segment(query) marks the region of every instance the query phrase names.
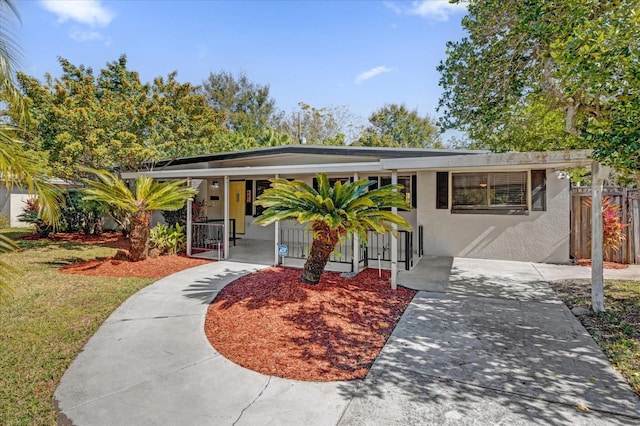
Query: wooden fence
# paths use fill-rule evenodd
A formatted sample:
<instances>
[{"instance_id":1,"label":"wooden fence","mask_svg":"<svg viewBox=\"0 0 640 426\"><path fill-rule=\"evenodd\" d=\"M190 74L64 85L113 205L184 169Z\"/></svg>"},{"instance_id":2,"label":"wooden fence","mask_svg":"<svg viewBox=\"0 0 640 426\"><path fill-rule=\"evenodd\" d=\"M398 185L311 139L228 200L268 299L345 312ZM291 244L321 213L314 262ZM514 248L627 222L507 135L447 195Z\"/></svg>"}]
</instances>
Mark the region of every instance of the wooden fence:
<instances>
[{"instance_id":1,"label":"wooden fence","mask_svg":"<svg viewBox=\"0 0 640 426\"><path fill-rule=\"evenodd\" d=\"M640 195L638 191L625 188L613 187L604 187L603 192L603 197L610 197L612 204L620 206L619 215L621 223L628 225L623 230L625 237L623 245L616 250L608 249L604 251L604 260L628 264L640 264ZM591 255L590 239L591 235L591 187L576 187L572 189L571 208L571 230L570 253L578 259L589 259Z\"/></svg>"}]
</instances>

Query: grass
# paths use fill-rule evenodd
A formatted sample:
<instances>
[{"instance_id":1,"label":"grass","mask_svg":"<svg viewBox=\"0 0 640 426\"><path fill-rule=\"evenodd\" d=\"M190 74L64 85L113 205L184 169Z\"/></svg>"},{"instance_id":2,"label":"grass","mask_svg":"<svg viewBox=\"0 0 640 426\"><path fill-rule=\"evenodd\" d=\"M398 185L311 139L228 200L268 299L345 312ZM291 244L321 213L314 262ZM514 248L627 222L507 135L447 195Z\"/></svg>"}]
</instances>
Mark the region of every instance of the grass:
<instances>
[{"instance_id":1,"label":"grass","mask_svg":"<svg viewBox=\"0 0 640 426\"><path fill-rule=\"evenodd\" d=\"M63 243L20 240L21 251L3 255L1 258L21 272L9 281L13 291L8 302L0 305L0 425L56 425L56 414L52 403L54 390L68 366L87 341L115 308L135 292L151 283L153 279L91 277L76 275L66 275L58 272L58 267L76 260L113 255L116 249L72 243ZM3 229L0 233L16 238L31 230Z\"/></svg>"},{"instance_id":2,"label":"grass","mask_svg":"<svg viewBox=\"0 0 640 426\"><path fill-rule=\"evenodd\" d=\"M606 280L605 285L605 302L606 312L597 314L592 311L588 314L578 316L578 318L610 360L614 368L622 374L636 392L640 395L640 281L620 281ZM590 280L569 280L552 284L557 293L570 309L579 306L591 307Z\"/></svg>"}]
</instances>

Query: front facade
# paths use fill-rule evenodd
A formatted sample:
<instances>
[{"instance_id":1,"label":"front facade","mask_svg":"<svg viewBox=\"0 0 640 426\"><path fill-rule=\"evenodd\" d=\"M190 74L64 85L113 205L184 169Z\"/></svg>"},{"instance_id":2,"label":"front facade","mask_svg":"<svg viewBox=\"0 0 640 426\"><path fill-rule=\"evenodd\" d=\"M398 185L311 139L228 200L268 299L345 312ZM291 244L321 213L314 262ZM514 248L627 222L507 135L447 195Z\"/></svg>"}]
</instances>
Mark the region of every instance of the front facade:
<instances>
[{"instance_id":1,"label":"front facade","mask_svg":"<svg viewBox=\"0 0 640 426\"><path fill-rule=\"evenodd\" d=\"M405 195L414 209L401 213L413 226L412 233L400 233L399 238L371 235L367 245L352 238L344 241L334 261L354 268L376 260L387 262L387 266L411 267L420 256L452 256L557 263L569 262L570 220L570 188L563 172L566 168L591 165L588 151L572 151L494 154L481 151L391 149L295 145L186 158L156 165L155 170L144 173L159 179L188 178L200 193L193 202L190 229L204 223L219 229L216 248L223 257L233 257L234 236L245 241L269 241L273 249L274 264L278 260L277 246L287 244L290 258L304 258L308 245L304 228L295 223L282 223L266 227L256 225L252 222L262 212L255 199L269 186L269 178L301 179L312 185L316 174L324 172L333 180L371 179L379 186L394 182L403 183ZM131 178L136 173L125 173L122 177ZM190 235L192 246L198 235Z\"/></svg>"}]
</instances>

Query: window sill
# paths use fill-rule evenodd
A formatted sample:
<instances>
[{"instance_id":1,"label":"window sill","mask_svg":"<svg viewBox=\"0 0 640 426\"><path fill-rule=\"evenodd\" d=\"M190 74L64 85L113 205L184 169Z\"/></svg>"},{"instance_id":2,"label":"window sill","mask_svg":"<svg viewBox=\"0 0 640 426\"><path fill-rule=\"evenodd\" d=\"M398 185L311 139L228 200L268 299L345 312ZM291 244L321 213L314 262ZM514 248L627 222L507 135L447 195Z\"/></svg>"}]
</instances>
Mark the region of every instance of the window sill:
<instances>
[{"instance_id":1,"label":"window sill","mask_svg":"<svg viewBox=\"0 0 640 426\"><path fill-rule=\"evenodd\" d=\"M472 214L495 215L529 215L529 210L523 209L451 209L451 214Z\"/></svg>"}]
</instances>

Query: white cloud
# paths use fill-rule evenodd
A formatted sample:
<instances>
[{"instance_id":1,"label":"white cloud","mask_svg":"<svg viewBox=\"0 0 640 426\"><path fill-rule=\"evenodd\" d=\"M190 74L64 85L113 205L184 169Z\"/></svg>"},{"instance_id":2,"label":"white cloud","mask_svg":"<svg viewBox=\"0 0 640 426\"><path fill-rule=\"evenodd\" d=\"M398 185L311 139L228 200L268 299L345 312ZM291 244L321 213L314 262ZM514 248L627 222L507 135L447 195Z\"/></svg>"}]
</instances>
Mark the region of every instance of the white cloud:
<instances>
[{"instance_id":1,"label":"white cloud","mask_svg":"<svg viewBox=\"0 0 640 426\"><path fill-rule=\"evenodd\" d=\"M408 6L404 3L399 4L389 1L385 2L386 6L398 14L402 14L418 16L426 18L430 18L442 21L447 21L450 15L454 13L462 13L466 12L468 2L464 1L460 3L451 4L448 0L421 0L417 1L412 1Z\"/></svg>"},{"instance_id":2,"label":"white cloud","mask_svg":"<svg viewBox=\"0 0 640 426\"><path fill-rule=\"evenodd\" d=\"M81 29L77 27L72 27L69 31L69 37L73 40L79 42L86 42L99 41L103 42L107 46L111 44L111 38L105 36L101 33L96 31L86 31Z\"/></svg>"},{"instance_id":3,"label":"white cloud","mask_svg":"<svg viewBox=\"0 0 640 426\"><path fill-rule=\"evenodd\" d=\"M392 71L394 70L385 66L379 66L370 70L360 73L356 78L356 83L361 83L378 75L383 73L387 73Z\"/></svg>"},{"instance_id":4,"label":"white cloud","mask_svg":"<svg viewBox=\"0 0 640 426\"><path fill-rule=\"evenodd\" d=\"M42 7L58 16L58 22L64 22L68 20L75 21L82 24L86 24L94 27L96 26L105 27L110 23L114 16L112 12L102 6L98 0L41 0Z\"/></svg>"}]
</instances>

